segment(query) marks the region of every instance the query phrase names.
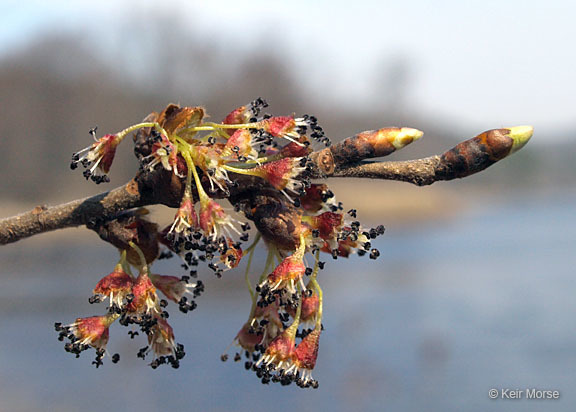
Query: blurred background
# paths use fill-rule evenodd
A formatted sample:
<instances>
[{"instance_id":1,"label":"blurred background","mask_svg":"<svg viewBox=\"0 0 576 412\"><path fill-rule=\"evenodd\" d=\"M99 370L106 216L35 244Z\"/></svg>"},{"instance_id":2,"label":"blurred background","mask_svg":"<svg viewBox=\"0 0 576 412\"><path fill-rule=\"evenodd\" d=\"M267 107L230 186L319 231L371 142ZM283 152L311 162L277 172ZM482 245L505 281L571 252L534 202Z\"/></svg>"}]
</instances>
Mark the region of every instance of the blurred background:
<instances>
[{"instance_id":1,"label":"blurred background","mask_svg":"<svg viewBox=\"0 0 576 412\"><path fill-rule=\"evenodd\" d=\"M54 204L100 192L128 181L138 169L128 144L120 147L108 185L95 186L69 170L70 154L90 144L89 129L97 125L101 134L116 132L171 102L205 107L216 122L234 108L261 96L269 101L273 114L315 114L333 142L367 129L405 125L425 131L424 138L394 155L392 160L438 155L458 143L490 128L529 124L536 128L532 141L518 153L476 176L421 188L398 182L330 180L338 199L355 208L365 225L385 224L387 233L375 243L382 253L377 263L356 257L328 263L321 282L325 290L325 329L314 377L321 382L318 391L263 385L241 366L218 360L248 315L250 298L242 285L242 270L228 272L219 280L200 274L208 285L196 311L186 316L172 311L175 334L188 350L180 370L152 370L134 355L141 344L130 341L121 328L111 330L110 351L121 353L121 363L94 370L87 355L78 360L63 351L52 325L95 313L87 300L95 283L113 268L117 253L86 230L72 229L40 236L0 248L0 411L185 410L394 410L570 410L576 399L575 267L576 119L573 98L576 93L576 49L569 46L576 37L575 3L564 1L518 1L302 1L98 1L0 1L0 218L43 204ZM562 398L554 401L488 399L489 388L559 389ZM155 268L165 274L180 274L179 263L173 260ZM151 215L167 223L173 212L158 207Z\"/></svg>"}]
</instances>

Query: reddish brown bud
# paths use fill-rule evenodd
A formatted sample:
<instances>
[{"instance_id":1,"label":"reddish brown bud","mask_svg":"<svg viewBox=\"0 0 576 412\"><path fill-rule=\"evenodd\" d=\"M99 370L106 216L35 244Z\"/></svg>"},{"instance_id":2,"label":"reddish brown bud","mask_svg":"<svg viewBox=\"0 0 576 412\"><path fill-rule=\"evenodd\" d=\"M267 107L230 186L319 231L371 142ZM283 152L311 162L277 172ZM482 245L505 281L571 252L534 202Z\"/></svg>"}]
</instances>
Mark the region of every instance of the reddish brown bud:
<instances>
[{"instance_id":1,"label":"reddish brown bud","mask_svg":"<svg viewBox=\"0 0 576 412\"><path fill-rule=\"evenodd\" d=\"M347 139L331 148L336 164L341 165L357 162L364 159L386 156L420 138L424 134L417 129L392 127L393 128L385 128L373 131L365 131Z\"/></svg>"}]
</instances>

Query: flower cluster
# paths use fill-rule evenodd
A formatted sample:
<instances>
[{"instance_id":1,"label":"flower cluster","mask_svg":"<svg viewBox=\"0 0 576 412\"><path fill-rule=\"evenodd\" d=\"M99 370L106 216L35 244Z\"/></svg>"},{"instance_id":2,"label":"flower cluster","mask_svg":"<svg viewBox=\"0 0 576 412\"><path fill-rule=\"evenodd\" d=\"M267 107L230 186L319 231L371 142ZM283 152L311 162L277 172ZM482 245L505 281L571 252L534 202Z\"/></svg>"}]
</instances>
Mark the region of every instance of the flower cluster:
<instances>
[{"instance_id":1,"label":"flower cluster","mask_svg":"<svg viewBox=\"0 0 576 412\"><path fill-rule=\"evenodd\" d=\"M167 321L168 313L165 309L168 304L167 299L177 303L181 311L186 313L197 306L194 301L189 302L186 294L195 298L203 292L203 282L190 283L187 275L181 278L149 273L149 266L141 249L131 241L131 246L140 257L139 273L135 277L131 271L131 266L126 257L126 250L122 254L120 260L112 272L104 277L97 283L89 300L90 303L100 303L108 299L109 303L105 315L80 318L70 325L55 324L55 328L59 333L59 340L69 339L65 349L78 357L80 353L92 347L96 349L96 360L92 363L99 367L102 363L102 359L105 354L109 335L109 328L117 319L119 324L130 328L129 335L133 338L141 332L148 336L148 345L139 352L139 357L145 358L151 350L156 358L149 364L153 367L166 363L177 369L185 353L183 345L175 343L173 330ZM119 354L114 354L111 359L115 364L119 359ZM160 299L157 291L161 292L166 299Z\"/></svg>"},{"instance_id":2,"label":"flower cluster","mask_svg":"<svg viewBox=\"0 0 576 412\"><path fill-rule=\"evenodd\" d=\"M110 326L115 322L130 328L130 337L145 333L148 344L137 353L142 358L153 351L152 368L167 363L177 368L184 355L184 347L175 342L174 332L168 322L167 301L175 302L183 313L187 313L196 307L195 299L205 290L202 281L189 281L198 276L198 264L203 263L219 278L224 271L235 268L247 257L245 278L251 298L250 314L232 342L238 349L233 358L238 361L245 357L245 368L254 372L263 383L278 382L284 385L294 383L301 387L319 387L313 376L322 326L323 293L318 281L318 274L325 266L320 254L327 253L335 259L356 253L375 259L380 255L370 242L385 231L383 226L365 230L356 219L356 210L346 212L325 184L312 183L313 165L309 157L315 145L331 146L314 116L272 116L262 111L269 105L260 97L249 104L235 109L220 123L206 122L203 108L170 105L162 112L113 135L106 135L73 156L71 167L84 166L84 176L98 183L106 182L117 147L128 134L135 132L141 173L155 173L164 170L183 185L181 199L173 221L162 231L140 217L128 227L148 232L148 245L136 237L119 247L122 256L113 271L96 283L90 303L109 301L104 315L78 319L70 325L55 324L60 340L69 339L65 350L77 355L92 346L96 351L95 365L99 367L106 352ZM155 260L175 255L179 256L187 273L181 277L153 274L150 267ZM251 261L256 245L263 239L268 249L266 264L258 279L252 279ZM249 240L251 225L239 220L216 199L227 198L237 211L255 223L257 231L251 245L243 248L243 243ZM259 193L267 199L259 210ZM242 184L249 184L252 189L238 192ZM114 354L111 361L117 362L120 355ZM273 229L261 230L267 223Z\"/></svg>"}]
</instances>

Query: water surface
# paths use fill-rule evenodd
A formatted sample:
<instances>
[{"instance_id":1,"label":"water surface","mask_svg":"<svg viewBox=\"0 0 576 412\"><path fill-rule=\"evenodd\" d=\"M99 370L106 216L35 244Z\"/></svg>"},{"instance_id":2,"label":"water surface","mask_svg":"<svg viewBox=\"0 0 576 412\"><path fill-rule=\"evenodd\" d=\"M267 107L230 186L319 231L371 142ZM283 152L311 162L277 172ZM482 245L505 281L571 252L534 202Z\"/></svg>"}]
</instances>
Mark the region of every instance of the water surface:
<instances>
[{"instance_id":1,"label":"water surface","mask_svg":"<svg viewBox=\"0 0 576 412\"><path fill-rule=\"evenodd\" d=\"M378 262L357 258L328 264L320 280L326 292L324 330L315 377L321 382L318 390L301 390L295 387L264 386L240 365L218 360L248 315L249 298L240 280L241 272L228 272L223 280L207 279L208 287L196 312L186 316L174 310L170 319L178 339L188 350L180 369L151 369L134 354L143 343L129 340L124 328L111 328L110 351L122 354L118 366L107 362L98 371L90 366L91 355L75 359L64 351L52 327L55 321L70 322L76 317L98 313L97 308L86 303L93 285L113 266L116 252L96 242L91 246L68 244L64 250L55 246L38 248L23 243L0 249L1 272L0 287L0 411L54 410L67 411L247 410L382 410L399 411L572 410L576 400L576 276L576 228L575 197L554 200L524 198L470 214L446 226L430 226L404 232L389 226L387 234L376 242L382 254ZM489 388L532 388L560 390L561 399L553 401L488 399ZM161 265L166 274L178 273L177 262Z\"/></svg>"}]
</instances>

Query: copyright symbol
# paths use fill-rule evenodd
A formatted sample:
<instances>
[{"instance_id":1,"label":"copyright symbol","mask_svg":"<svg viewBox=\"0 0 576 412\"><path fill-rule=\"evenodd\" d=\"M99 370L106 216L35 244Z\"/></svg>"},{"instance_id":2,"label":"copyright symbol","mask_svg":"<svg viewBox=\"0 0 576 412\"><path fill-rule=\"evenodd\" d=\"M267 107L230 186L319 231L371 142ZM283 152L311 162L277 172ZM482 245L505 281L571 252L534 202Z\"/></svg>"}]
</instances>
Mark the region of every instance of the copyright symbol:
<instances>
[{"instance_id":1,"label":"copyright symbol","mask_svg":"<svg viewBox=\"0 0 576 412\"><path fill-rule=\"evenodd\" d=\"M490 399L495 399L497 398L499 393L497 389L490 389L488 393Z\"/></svg>"}]
</instances>

